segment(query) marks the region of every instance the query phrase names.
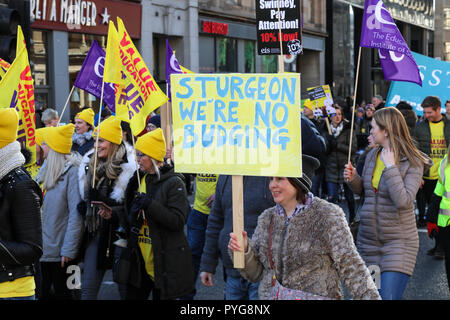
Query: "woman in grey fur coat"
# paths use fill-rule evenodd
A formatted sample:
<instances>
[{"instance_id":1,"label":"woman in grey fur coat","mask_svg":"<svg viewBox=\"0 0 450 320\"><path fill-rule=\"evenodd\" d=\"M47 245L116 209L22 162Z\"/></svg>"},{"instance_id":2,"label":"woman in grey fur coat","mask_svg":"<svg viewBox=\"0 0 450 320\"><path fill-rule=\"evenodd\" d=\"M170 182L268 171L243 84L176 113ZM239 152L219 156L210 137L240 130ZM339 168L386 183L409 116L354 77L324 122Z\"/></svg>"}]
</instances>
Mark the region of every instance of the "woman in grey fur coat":
<instances>
[{"instance_id":1,"label":"woman in grey fur coat","mask_svg":"<svg viewBox=\"0 0 450 320\"><path fill-rule=\"evenodd\" d=\"M252 238L247 241L247 233L243 230L244 246L243 250L239 245L235 234L230 234L229 251L245 251L245 267L240 270L242 276L252 282L260 281L259 292L260 299L275 299L278 284L288 288L305 292L305 300L311 294L333 299L344 299L340 283L342 281L354 299L380 299L377 289L366 266L357 251L343 211L337 206L310 194L312 175L319 165L318 159L303 155L303 178L293 178L275 177L271 179L270 187L276 206L266 210L258 217L258 223ZM271 240L271 250L269 250L269 240Z\"/></svg>"}]
</instances>

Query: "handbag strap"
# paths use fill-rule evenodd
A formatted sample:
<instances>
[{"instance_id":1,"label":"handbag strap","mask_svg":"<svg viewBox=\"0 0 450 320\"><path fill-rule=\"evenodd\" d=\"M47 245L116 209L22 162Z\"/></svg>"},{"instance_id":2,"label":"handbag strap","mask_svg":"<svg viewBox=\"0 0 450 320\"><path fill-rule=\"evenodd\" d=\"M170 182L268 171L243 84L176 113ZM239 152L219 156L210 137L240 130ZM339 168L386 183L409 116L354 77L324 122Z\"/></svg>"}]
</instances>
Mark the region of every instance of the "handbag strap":
<instances>
[{"instance_id":1,"label":"handbag strap","mask_svg":"<svg viewBox=\"0 0 450 320\"><path fill-rule=\"evenodd\" d=\"M268 243L268 251L269 257L270 267L273 271L272 280L272 287L275 286L276 282L276 280L274 264L272 253L272 242L273 224L273 217L272 215L269 228Z\"/></svg>"}]
</instances>

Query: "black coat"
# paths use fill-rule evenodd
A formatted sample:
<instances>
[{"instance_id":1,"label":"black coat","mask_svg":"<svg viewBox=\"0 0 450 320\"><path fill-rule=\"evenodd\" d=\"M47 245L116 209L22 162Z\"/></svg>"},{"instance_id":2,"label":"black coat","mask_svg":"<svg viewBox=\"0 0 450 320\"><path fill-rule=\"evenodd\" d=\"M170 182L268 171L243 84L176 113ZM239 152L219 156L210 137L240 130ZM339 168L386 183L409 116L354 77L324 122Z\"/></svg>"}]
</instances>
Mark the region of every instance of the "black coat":
<instances>
[{"instance_id":1,"label":"black coat","mask_svg":"<svg viewBox=\"0 0 450 320\"><path fill-rule=\"evenodd\" d=\"M16 168L7 174L0 182L0 273L6 271L11 274L15 278L32 275L29 272L31 265L39 261L42 254L42 229L40 208L42 204L42 192L38 185L29 175L24 168Z\"/></svg>"},{"instance_id":2,"label":"black coat","mask_svg":"<svg viewBox=\"0 0 450 320\"><path fill-rule=\"evenodd\" d=\"M337 138L331 135L329 135L326 131L325 136L327 140L327 145L328 154L326 170L326 181L334 183L344 183L344 168L347 163L348 159L348 155L350 144L351 123L344 119L344 126L341 132ZM357 149L357 143L355 131L353 131L351 157L351 161L354 165L355 156Z\"/></svg>"},{"instance_id":3,"label":"black coat","mask_svg":"<svg viewBox=\"0 0 450 320\"><path fill-rule=\"evenodd\" d=\"M184 181L182 175L174 173L173 167L166 165L160 169L160 180L154 175L148 174L146 178L146 194L152 198L151 203L144 210L148 225L152 244L154 257L155 287L161 290L161 299L173 299L184 296L192 292L195 284L191 253L184 230L190 208ZM126 195L126 208L131 215L131 209L138 187L137 175L135 174L128 184ZM145 173L140 172L140 178Z\"/></svg>"}]
</instances>

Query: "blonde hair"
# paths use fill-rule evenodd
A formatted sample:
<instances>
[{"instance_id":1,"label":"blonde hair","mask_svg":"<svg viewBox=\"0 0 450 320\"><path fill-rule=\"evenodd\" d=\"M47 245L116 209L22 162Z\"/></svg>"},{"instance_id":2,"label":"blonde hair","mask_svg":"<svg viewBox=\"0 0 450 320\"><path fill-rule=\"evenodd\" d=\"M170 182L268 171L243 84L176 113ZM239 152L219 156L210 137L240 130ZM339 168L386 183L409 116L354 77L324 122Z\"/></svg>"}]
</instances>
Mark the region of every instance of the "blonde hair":
<instances>
[{"instance_id":1,"label":"blonde hair","mask_svg":"<svg viewBox=\"0 0 450 320\"><path fill-rule=\"evenodd\" d=\"M124 157L126 154L126 146L122 143L118 145L111 142L111 146L108 151L108 154L106 160L101 159L97 157L96 176L96 182L98 182L101 177L105 175L108 179L113 180L117 179L120 174L122 170L120 166L123 162ZM92 156L89 163L89 171L92 176L94 171L94 166L95 156Z\"/></svg>"},{"instance_id":2,"label":"blonde hair","mask_svg":"<svg viewBox=\"0 0 450 320\"><path fill-rule=\"evenodd\" d=\"M418 150L412 139L407 125L403 115L399 110L393 107L387 107L379 110L374 113L373 118L381 130L386 130L388 133L388 138L392 149L394 153L395 161L398 164L401 157L405 155L414 167L417 167L428 162L428 158Z\"/></svg>"},{"instance_id":3,"label":"blonde hair","mask_svg":"<svg viewBox=\"0 0 450 320\"><path fill-rule=\"evenodd\" d=\"M55 187L67 164L71 164L77 166L79 165L81 159L78 155L74 153L68 154L64 154L57 152L50 148L49 147L49 152L47 157L45 161L46 165L45 171L42 178L43 182L43 189L48 190Z\"/></svg>"}]
</instances>

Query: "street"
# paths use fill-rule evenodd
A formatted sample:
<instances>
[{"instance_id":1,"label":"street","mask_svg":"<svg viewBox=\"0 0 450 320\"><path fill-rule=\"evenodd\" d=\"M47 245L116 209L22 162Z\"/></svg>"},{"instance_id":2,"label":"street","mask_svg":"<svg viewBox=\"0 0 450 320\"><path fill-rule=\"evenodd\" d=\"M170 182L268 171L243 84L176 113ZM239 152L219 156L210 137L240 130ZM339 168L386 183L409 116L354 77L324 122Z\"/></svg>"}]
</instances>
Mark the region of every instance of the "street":
<instances>
[{"instance_id":1,"label":"street","mask_svg":"<svg viewBox=\"0 0 450 320\"><path fill-rule=\"evenodd\" d=\"M403 297L404 300L450 300L450 294L447 283L444 261L435 259L435 258L426 254L428 250L434 246L434 240L428 239L426 227L419 229L419 237L420 245L415 268L413 275L409 281ZM194 300L224 300L224 286L222 267L220 261L213 279L214 283L214 287L206 287L202 285L200 280L197 280L197 293ZM107 271L99 295L99 300L120 300L117 286L112 280L112 276L111 271ZM341 205L347 211L344 201ZM191 203L193 202L192 196L189 196ZM349 300L348 294L345 294L345 298Z\"/></svg>"}]
</instances>

